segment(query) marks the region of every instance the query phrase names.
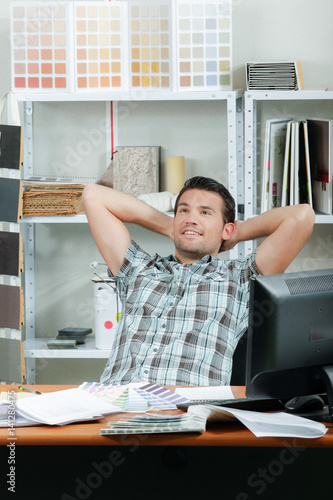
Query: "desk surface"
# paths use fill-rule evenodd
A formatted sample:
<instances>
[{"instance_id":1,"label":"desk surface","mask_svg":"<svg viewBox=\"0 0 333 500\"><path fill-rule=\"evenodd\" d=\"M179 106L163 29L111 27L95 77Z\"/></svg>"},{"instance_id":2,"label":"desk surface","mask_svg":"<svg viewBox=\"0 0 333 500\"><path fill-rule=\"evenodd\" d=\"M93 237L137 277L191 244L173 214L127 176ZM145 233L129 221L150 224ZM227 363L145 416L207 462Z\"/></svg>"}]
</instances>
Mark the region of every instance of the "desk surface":
<instances>
[{"instance_id":1,"label":"desk surface","mask_svg":"<svg viewBox=\"0 0 333 500\"><path fill-rule=\"evenodd\" d=\"M124 446L131 446L135 445L146 446L228 446L235 447L239 446L260 447L300 447L333 448L333 424L325 424L329 429L325 436L319 439L274 438L270 437L257 438L239 422L231 423L222 423L208 424L205 432L201 434L193 433L183 433L151 435L137 435L103 436L99 434L101 428L106 427L108 421L117 419L125 414L121 413L105 417L97 422L81 423L62 426L43 426L17 427L15 431L16 445L66 445L75 446L79 445ZM42 392L47 392L66 389L77 386L41 385L30 386ZM7 445L9 440L14 438L9 436L7 428L0 428L0 445ZM244 387L232 387L235 397L244 397ZM13 390L18 391L18 387L14 385L2 385L1 391ZM180 410L174 410L173 413L180 413Z\"/></svg>"}]
</instances>

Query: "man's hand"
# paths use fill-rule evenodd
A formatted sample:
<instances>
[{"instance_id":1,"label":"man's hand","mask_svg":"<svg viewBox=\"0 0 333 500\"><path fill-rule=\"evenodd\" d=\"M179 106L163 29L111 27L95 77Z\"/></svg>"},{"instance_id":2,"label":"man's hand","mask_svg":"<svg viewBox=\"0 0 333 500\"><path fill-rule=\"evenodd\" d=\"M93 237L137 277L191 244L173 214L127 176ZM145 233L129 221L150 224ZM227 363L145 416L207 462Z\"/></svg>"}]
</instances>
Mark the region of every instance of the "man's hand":
<instances>
[{"instance_id":1,"label":"man's hand","mask_svg":"<svg viewBox=\"0 0 333 500\"><path fill-rule=\"evenodd\" d=\"M220 251L231 250L238 242L251 240L263 237L265 238L258 248L255 262L260 273L263 274L275 274L284 272L311 236L315 219L315 215L313 209L307 204L298 205L276 208L245 221L235 221L235 229L228 240L223 241Z\"/></svg>"},{"instance_id":2,"label":"man's hand","mask_svg":"<svg viewBox=\"0 0 333 500\"><path fill-rule=\"evenodd\" d=\"M222 252L230 250L235 247L237 243L241 242L240 235L240 226L245 222L238 220L236 220L233 225L234 229L229 239L227 240L223 240L219 252Z\"/></svg>"},{"instance_id":3,"label":"man's hand","mask_svg":"<svg viewBox=\"0 0 333 500\"><path fill-rule=\"evenodd\" d=\"M128 247L130 242L130 235L124 223L134 223L161 234L168 236L172 239L172 227L173 221L171 217L156 210L137 198L110 188L95 184L87 184L83 192L83 206L96 244L104 260L114 275L116 275L122 264Z\"/></svg>"}]
</instances>

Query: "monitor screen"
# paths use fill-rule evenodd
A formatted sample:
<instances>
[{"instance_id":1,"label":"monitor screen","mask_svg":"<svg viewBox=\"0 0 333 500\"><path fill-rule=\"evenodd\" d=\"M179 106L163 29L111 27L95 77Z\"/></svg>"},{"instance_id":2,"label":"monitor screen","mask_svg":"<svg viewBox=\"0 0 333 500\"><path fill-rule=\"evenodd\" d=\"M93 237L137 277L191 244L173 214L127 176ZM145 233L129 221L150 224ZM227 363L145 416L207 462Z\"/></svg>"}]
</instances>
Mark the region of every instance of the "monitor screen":
<instances>
[{"instance_id":1,"label":"monitor screen","mask_svg":"<svg viewBox=\"0 0 333 500\"><path fill-rule=\"evenodd\" d=\"M284 400L298 396L327 393L329 414L333 415L333 269L276 275L256 276L251 280L250 291L249 324L247 346L246 381L246 396L253 398L276 398Z\"/></svg>"}]
</instances>

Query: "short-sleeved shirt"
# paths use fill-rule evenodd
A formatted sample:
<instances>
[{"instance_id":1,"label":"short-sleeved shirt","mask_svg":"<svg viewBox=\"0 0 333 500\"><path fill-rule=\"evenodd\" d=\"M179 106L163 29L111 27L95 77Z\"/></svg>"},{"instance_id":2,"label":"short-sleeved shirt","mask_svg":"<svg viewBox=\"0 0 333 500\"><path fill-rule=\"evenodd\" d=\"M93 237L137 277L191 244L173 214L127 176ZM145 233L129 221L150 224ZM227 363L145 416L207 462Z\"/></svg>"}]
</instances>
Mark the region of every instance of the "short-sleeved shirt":
<instances>
[{"instance_id":1,"label":"short-sleeved shirt","mask_svg":"<svg viewBox=\"0 0 333 500\"><path fill-rule=\"evenodd\" d=\"M210 255L204 257L196 263L182 265L174 256L162 257L156 254L151 256L139 247L135 242L131 241L122 266L115 278L122 305L122 314L117 333L107 364L101 378L101 382L113 384L125 384L133 382L148 381L163 385L225 385L230 383L233 353L248 324L249 281L252 275L259 274L255 265L255 251L243 260L222 260Z\"/></svg>"}]
</instances>

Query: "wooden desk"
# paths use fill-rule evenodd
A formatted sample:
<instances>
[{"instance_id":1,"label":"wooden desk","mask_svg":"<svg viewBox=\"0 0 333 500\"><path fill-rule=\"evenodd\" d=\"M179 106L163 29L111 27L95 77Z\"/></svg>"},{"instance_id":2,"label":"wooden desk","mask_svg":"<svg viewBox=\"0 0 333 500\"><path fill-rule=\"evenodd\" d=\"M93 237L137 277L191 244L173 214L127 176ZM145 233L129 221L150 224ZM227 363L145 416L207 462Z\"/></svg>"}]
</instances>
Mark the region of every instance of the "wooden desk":
<instances>
[{"instance_id":1,"label":"wooden desk","mask_svg":"<svg viewBox=\"0 0 333 500\"><path fill-rule=\"evenodd\" d=\"M333 448L333 424L326 424L329 428L327 434L321 438L317 439L273 438L257 438L239 422L234 423L224 423L208 424L206 431L202 434L192 433L151 435L138 435L137 439L142 446L235 446L284 447L288 446L295 447L306 447ZM108 420L115 420L124 415L120 413L108 416L98 422L80 423L63 426L43 426L21 427L15 428L16 445L73 446L83 445L106 446L126 446L134 436L100 436L100 429L107 426ZM37 385L32 387L43 393L68 388L76 386L67 386ZM3 428L0 431L0 446L8 443L8 430ZM234 397L244 397L244 387L233 387ZM17 386L2 386L1 390L18 390ZM180 413L179 409L170 413Z\"/></svg>"},{"instance_id":2,"label":"wooden desk","mask_svg":"<svg viewBox=\"0 0 333 500\"><path fill-rule=\"evenodd\" d=\"M257 438L239 423L225 423L209 425L207 431L201 434L191 434L99 436L99 430L111 419L116 419L119 415L112 415L99 422L74 424L58 427L41 426L16 428L15 453L15 496L7 492L6 483L8 479L10 451L7 429L0 429L0 460L1 498L62 500L77 500L81 499L98 500L131 500L140 496L148 500L168 498L183 500L190 498L222 498L226 500L272 500L291 499L314 500L326 494L331 496L331 472L333 460L333 428L330 423L328 433L320 439ZM74 386L32 386L42 392L58 390ZM244 388L233 388L235 397L243 397ZM2 390L15 390L16 386L1 386Z\"/></svg>"}]
</instances>

